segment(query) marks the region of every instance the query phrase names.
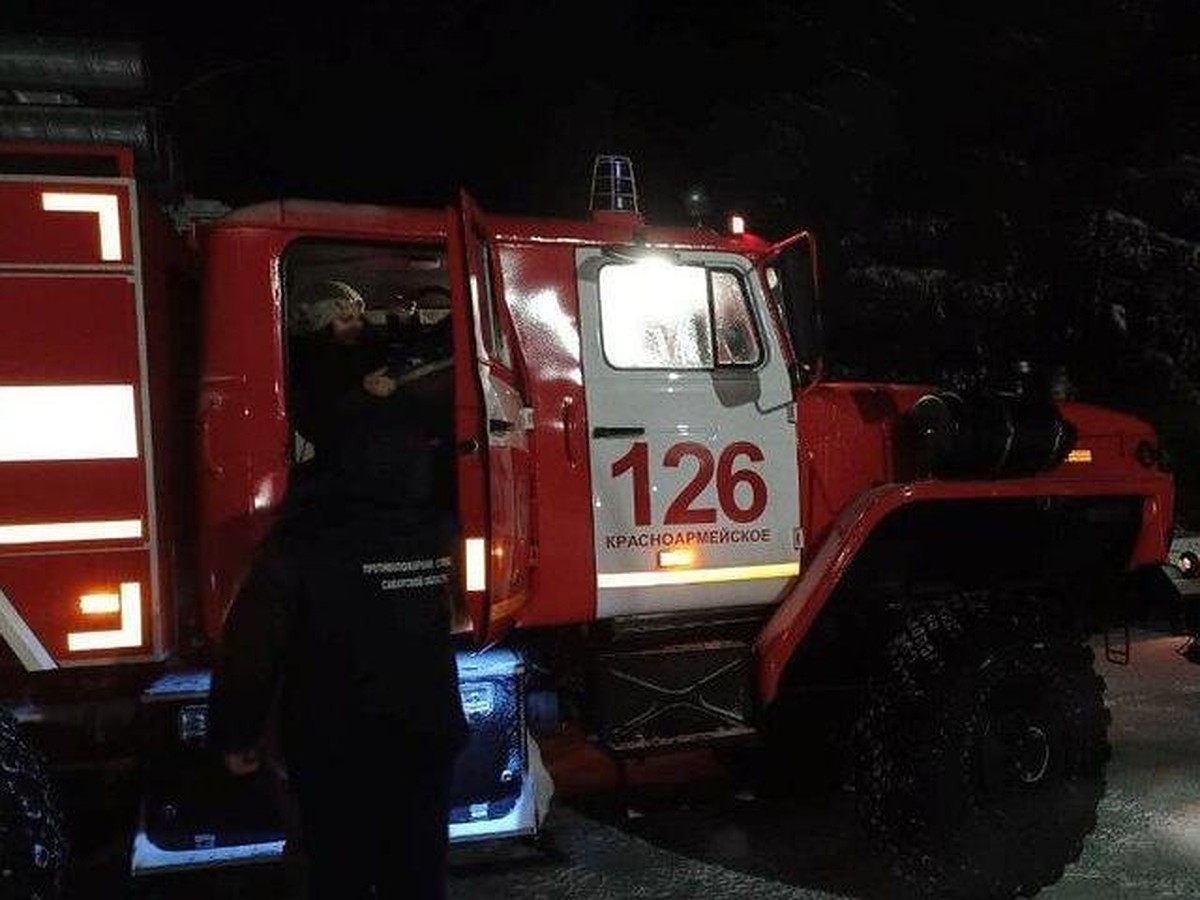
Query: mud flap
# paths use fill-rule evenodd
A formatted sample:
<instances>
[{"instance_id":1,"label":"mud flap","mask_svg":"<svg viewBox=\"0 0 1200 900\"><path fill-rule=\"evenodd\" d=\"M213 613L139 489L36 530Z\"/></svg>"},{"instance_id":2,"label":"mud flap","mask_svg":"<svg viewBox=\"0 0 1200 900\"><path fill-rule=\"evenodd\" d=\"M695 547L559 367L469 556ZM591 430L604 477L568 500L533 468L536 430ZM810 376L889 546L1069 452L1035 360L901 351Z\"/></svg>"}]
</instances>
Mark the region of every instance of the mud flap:
<instances>
[{"instance_id":1,"label":"mud flap","mask_svg":"<svg viewBox=\"0 0 1200 900\"><path fill-rule=\"evenodd\" d=\"M209 671L165 675L144 691L142 699L146 728L157 747L147 762L139 822L132 844L131 871L134 876L281 860L286 840L285 798L279 790L283 780L272 772L240 779L225 774L205 746ZM449 828L451 843L536 836L548 811L554 788L524 719L525 671L523 659L510 649L494 648L478 653L458 653L460 694L470 729L468 744L456 763Z\"/></svg>"}]
</instances>

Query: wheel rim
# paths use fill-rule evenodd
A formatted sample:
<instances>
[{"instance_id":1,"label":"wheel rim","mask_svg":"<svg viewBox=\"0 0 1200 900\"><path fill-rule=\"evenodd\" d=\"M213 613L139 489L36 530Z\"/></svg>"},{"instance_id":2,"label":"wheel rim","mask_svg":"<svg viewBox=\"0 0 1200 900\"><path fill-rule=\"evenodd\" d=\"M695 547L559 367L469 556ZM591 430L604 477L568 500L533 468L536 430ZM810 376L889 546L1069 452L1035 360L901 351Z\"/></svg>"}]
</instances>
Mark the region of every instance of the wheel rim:
<instances>
[{"instance_id":1,"label":"wheel rim","mask_svg":"<svg viewBox=\"0 0 1200 900\"><path fill-rule=\"evenodd\" d=\"M984 712L984 731L981 752L981 786L984 796L998 801L1008 790L1037 789L1051 778L1055 754L1055 735L1048 714L1040 702L1025 691L1018 690L1008 695L999 709L994 706Z\"/></svg>"},{"instance_id":2,"label":"wheel rim","mask_svg":"<svg viewBox=\"0 0 1200 900\"><path fill-rule=\"evenodd\" d=\"M1037 725L1028 724L1023 732L1017 735L1012 750L1012 760L1019 778L1024 784L1031 785L1041 781L1049 769L1051 754L1050 741L1045 731Z\"/></svg>"}]
</instances>

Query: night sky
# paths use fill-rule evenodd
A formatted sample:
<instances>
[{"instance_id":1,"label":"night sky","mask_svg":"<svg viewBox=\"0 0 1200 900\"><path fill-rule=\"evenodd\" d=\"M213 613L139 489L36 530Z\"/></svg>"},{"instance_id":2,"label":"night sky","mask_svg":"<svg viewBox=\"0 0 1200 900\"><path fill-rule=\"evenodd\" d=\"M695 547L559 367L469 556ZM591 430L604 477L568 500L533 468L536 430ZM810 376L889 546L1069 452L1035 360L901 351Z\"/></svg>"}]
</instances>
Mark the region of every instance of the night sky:
<instances>
[{"instance_id":1,"label":"night sky","mask_svg":"<svg viewBox=\"0 0 1200 900\"><path fill-rule=\"evenodd\" d=\"M15 32L137 39L144 47L153 100L169 123L190 190L234 203L282 195L422 204L452 202L459 186L468 187L486 208L567 215L584 211L591 160L597 152L630 153L660 216L679 215L681 196L692 181L703 181L725 146L713 146L714 135L728 128L721 143L763 140L744 111L727 115L742 104L762 110L757 85L766 75L752 40L761 25L752 22L746 32L727 14L619 0L592 8L537 2L388 3L286 4L30 3L27 12L9 19Z\"/></svg>"},{"instance_id":2,"label":"night sky","mask_svg":"<svg viewBox=\"0 0 1200 900\"><path fill-rule=\"evenodd\" d=\"M1194 84L1195 72L1168 71L1166 61L1188 55L1193 4L1161 0L957 5L916 0L882 3L854 0L796 3L750 0L735 7L619 0L589 5L521 0L456 2L198 3L9 0L6 31L136 39L145 49L152 99L172 132L189 189L234 203L286 194L387 202L446 203L466 185L488 209L572 214L582 210L591 157L599 151L633 155L649 213L679 216L681 196L693 182L705 184L719 206L786 208L795 217L840 223L868 204L951 199L963 188L952 178L921 178L914 169L965 170L974 154L1018 166L1075 156L1088 164L1074 178L1096 177L1089 166L1127 163Z\"/></svg>"}]
</instances>

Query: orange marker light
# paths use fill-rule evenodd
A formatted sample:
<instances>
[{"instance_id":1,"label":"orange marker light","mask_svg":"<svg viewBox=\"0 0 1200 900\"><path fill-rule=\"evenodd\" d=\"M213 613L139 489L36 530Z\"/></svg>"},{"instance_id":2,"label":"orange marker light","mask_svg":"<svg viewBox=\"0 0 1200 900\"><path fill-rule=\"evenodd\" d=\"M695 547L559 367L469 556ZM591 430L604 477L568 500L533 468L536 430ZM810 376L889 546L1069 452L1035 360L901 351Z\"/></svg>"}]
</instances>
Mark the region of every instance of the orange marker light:
<instances>
[{"instance_id":1,"label":"orange marker light","mask_svg":"<svg viewBox=\"0 0 1200 900\"><path fill-rule=\"evenodd\" d=\"M121 606L120 595L115 593L94 593L82 595L79 599L80 611L86 615L106 615L120 612Z\"/></svg>"},{"instance_id":2,"label":"orange marker light","mask_svg":"<svg viewBox=\"0 0 1200 900\"><path fill-rule=\"evenodd\" d=\"M658 567L663 568L684 568L691 567L695 562L695 552L689 548L661 550L658 553Z\"/></svg>"},{"instance_id":3,"label":"orange marker light","mask_svg":"<svg viewBox=\"0 0 1200 900\"><path fill-rule=\"evenodd\" d=\"M466 538L465 543L465 587L467 591L476 592L487 590L486 540L482 538Z\"/></svg>"}]
</instances>

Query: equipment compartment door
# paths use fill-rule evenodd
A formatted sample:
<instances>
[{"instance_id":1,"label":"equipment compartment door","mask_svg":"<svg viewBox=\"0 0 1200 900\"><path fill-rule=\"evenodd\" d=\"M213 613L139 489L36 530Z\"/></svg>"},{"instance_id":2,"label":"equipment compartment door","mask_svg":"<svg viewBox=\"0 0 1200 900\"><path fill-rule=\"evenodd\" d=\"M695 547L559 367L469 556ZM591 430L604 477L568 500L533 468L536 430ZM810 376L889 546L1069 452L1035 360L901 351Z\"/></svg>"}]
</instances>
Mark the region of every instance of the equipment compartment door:
<instances>
[{"instance_id":1,"label":"equipment compartment door","mask_svg":"<svg viewBox=\"0 0 1200 900\"><path fill-rule=\"evenodd\" d=\"M456 352L458 377L459 499L468 604L476 637L488 642L498 639L513 621L528 597L530 470L527 434L529 415L514 359L512 331L502 299L503 293L490 241L477 206L465 193L460 196L462 277L455 279L456 348L470 347L470 353ZM465 385L464 363L468 359L474 361L473 384Z\"/></svg>"},{"instance_id":2,"label":"equipment compartment door","mask_svg":"<svg viewBox=\"0 0 1200 900\"><path fill-rule=\"evenodd\" d=\"M587 247L576 252L593 497L598 617L776 602L799 568L798 468L793 396L785 360L772 333L764 299L746 259L732 254L675 253L669 257L631 257Z\"/></svg>"},{"instance_id":3,"label":"equipment compartment door","mask_svg":"<svg viewBox=\"0 0 1200 900\"><path fill-rule=\"evenodd\" d=\"M0 598L0 629L30 669L53 666L37 649L40 644L59 665L115 661L119 658L143 658L156 651L159 637L152 628L157 580L155 546L157 526L151 486L152 463L143 362L139 338L139 301L132 276L117 274L49 276L0 274L0 305L6 325L0 331Z\"/></svg>"}]
</instances>

